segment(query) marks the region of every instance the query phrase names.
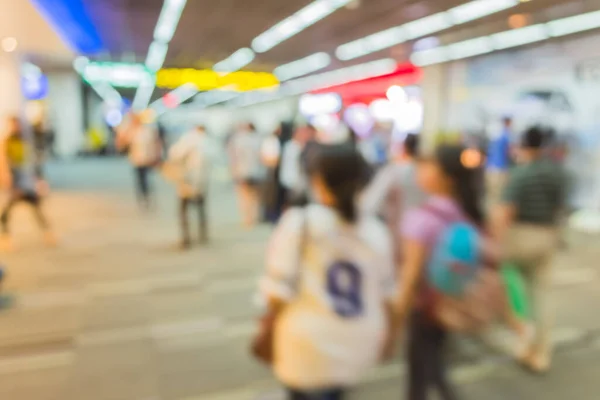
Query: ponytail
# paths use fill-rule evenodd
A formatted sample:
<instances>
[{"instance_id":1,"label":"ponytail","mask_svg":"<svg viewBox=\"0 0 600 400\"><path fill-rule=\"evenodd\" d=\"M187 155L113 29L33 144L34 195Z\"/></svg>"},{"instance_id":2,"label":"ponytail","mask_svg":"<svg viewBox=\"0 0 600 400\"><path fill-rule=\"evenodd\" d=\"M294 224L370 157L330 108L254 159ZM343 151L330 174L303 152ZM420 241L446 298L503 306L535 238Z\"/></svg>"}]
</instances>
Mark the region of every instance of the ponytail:
<instances>
[{"instance_id":1,"label":"ponytail","mask_svg":"<svg viewBox=\"0 0 600 400\"><path fill-rule=\"evenodd\" d=\"M464 214L480 227L484 225L485 218L482 206L482 191L480 185L478 173L480 172L481 165L465 165L464 151L466 150L464 146L448 145L443 145L438 148L436 152L437 159L445 174L452 179L454 186L454 197Z\"/></svg>"},{"instance_id":2,"label":"ponytail","mask_svg":"<svg viewBox=\"0 0 600 400\"><path fill-rule=\"evenodd\" d=\"M333 193L336 200L335 208L342 217L346 221L351 223L356 221L357 217L357 211L356 198L358 191L354 185L349 184L345 184L336 188L332 187L331 189Z\"/></svg>"},{"instance_id":3,"label":"ponytail","mask_svg":"<svg viewBox=\"0 0 600 400\"><path fill-rule=\"evenodd\" d=\"M350 144L344 144L342 145L320 145L309 168L311 175L318 174L322 179L332 193L335 199L335 209L346 222L352 223L356 221L358 217L358 209L356 201L358 195L366 183L365 176L366 162L354 146Z\"/></svg>"}]
</instances>

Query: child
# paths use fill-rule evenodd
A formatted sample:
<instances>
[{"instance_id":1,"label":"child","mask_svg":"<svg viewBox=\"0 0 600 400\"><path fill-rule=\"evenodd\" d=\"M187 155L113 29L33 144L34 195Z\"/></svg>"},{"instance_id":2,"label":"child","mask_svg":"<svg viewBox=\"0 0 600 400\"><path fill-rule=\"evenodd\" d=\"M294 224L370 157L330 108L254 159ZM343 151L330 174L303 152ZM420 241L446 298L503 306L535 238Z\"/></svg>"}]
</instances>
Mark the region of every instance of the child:
<instances>
[{"instance_id":1,"label":"child","mask_svg":"<svg viewBox=\"0 0 600 400\"><path fill-rule=\"evenodd\" d=\"M395 290L393 255L391 239L385 227L374 217L359 217L357 206L357 196L362 188L364 160L350 144L317 147L310 165L310 183L314 202L303 208L293 208L284 214L271 239L267 255L267 272L261 283L261 291L268 300L270 315L275 315L273 338L273 366L276 375L286 388L289 400L306 400L315 399L342 400L347 390L357 384L366 371L377 363L382 354L386 354L392 339L387 333L391 316L391 300Z\"/></svg>"}]
</instances>

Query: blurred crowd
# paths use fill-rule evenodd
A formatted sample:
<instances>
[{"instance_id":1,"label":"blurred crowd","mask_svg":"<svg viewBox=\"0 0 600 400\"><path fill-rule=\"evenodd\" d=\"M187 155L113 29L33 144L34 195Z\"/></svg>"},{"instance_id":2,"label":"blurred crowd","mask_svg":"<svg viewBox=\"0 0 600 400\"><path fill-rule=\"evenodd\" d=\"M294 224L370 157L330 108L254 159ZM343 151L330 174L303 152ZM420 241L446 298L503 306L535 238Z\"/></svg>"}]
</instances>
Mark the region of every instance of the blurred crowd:
<instances>
[{"instance_id":1,"label":"blurred crowd","mask_svg":"<svg viewBox=\"0 0 600 400\"><path fill-rule=\"evenodd\" d=\"M552 351L549 338L552 316L548 304L549 266L560 239L560 223L567 206L568 180L561 163L564 153L551 131L536 126L514 133L511 118L504 117L500 129L483 146L464 137L430 146L416 132L395 140L381 131L361 139L343 125L334 134L305 123L298 126L285 122L269 135L258 131L252 123L240 123L223 143L210 136L203 125L195 125L169 145L158 128L134 113L116 131L116 148L127 156L134 171L136 193L141 209L152 210L155 206L151 175L156 170L177 186L182 250L194 245L188 214L191 207L198 211L198 243L205 244L209 241L210 182L214 164L225 153L237 195L242 226L249 229L264 221L275 225L266 255L266 268L259 287L265 301L265 313L251 348L254 356L272 366L277 377L288 390L290 399L341 399L372 366L393 356L405 337L408 366L407 400L425 400L433 387L444 400L460 399L450 379L445 351L449 333L476 334L500 320L512 329L520 344L513 351L518 362L534 373L544 373L550 368ZM17 203L30 205L48 244L57 243L42 207L47 188L43 174L44 146L35 146L18 118L10 118L2 140L0 176L9 196L0 217L4 246L10 245L10 214Z\"/></svg>"}]
</instances>

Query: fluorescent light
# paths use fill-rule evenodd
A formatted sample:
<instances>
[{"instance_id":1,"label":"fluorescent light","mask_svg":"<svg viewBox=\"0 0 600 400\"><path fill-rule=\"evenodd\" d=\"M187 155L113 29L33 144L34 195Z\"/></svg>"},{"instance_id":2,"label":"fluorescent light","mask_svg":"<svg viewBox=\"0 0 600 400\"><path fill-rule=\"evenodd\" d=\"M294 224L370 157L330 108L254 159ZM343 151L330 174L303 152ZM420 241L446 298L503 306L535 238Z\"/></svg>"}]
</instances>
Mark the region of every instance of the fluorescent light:
<instances>
[{"instance_id":1,"label":"fluorescent light","mask_svg":"<svg viewBox=\"0 0 600 400\"><path fill-rule=\"evenodd\" d=\"M383 59L375 61L361 64L340 69L293 80L283 85L292 87L291 91L299 93L338 85L357 80L360 80L393 72L397 65L395 60L391 59Z\"/></svg>"},{"instance_id":2,"label":"fluorescent light","mask_svg":"<svg viewBox=\"0 0 600 400\"><path fill-rule=\"evenodd\" d=\"M156 26L154 32L154 40L165 43L169 43L173 36L184 8L186 4L186 0L165 0Z\"/></svg>"},{"instance_id":3,"label":"fluorescent light","mask_svg":"<svg viewBox=\"0 0 600 400\"><path fill-rule=\"evenodd\" d=\"M433 34L466 22L475 20L518 5L519 0L475 0L443 12L435 14L392 28L340 45L336 50L336 56L341 60L348 60L356 58L411 40ZM381 40L370 42L370 38L376 37L381 34Z\"/></svg>"},{"instance_id":4,"label":"fluorescent light","mask_svg":"<svg viewBox=\"0 0 600 400\"><path fill-rule=\"evenodd\" d=\"M287 64L282 65L274 69L274 73L280 81L288 80L297 77L308 74L327 67L331 63L331 58L327 53L319 52Z\"/></svg>"},{"instance_id":5,"label":"fluorescent light","mask_svg":"<svg viewBox=\"0 0 600 400\"><path fill-rule=\"evenodd\" d=\"M77 72L81 74L82 72L90 62L90 61L87 57L83 56L78 56L73 62L73 67Z\"/></svg>"},{"instance_id":6,"label":"fluorescent light","mask_svg":"<svg viewBox=\"0 0 600 400\"><path fill-rule=\"evenodd\" d=\"M316 0L292 15L288 17L253 39L251 47L256 52L260 53L265 52L317 22L323 19L348 3L353 0Z\"/></svg>"},{"instance_id":7,"label":"fluorescent light","mask_svg":"<svg viewBox=\"0 0 600 400\"><path fill-rule=\"evenodd\" d=\"M554 37L600 28L600 11L596 11L571 17L556 20L543 24L532 25L527 27L498 33L428 50L414 52L411 56L411 60L415 65L422 66L435 64L444 62L488 53L494 50L501 50L541 41Z\"/></svg>"},{"instance_id":8,"label":"fluorescent light","mask_svg":"<svg viewBox=\"0 0 600 400\"><path fill-rule=\"evenodd\" d=\"M483 54L488 53L494 50L489 36L482 37L468 40L449 45L447 48L450 58L454 60L470 57Z\"/></svg>"},{"instance_id":9,"label":"fluorescent light","mask_svg":"<svg viewBox=\"0 0 600 400\"><path fill-rule=\"evenodd\" d=\"M176 106L180 105L194 96L198 93L197 88L192 84L185 84L168 93L166 96L170 96L176 99ZM154 109L159 115L162 114L168 110L163 100L164 96L151 103L150 108Z\"/></svg>"},{"instance_id":10,"label":"fluorescent light","mask_svg":"<svg viewBox=\"0 0 600 400\"><path fill-rule=\"evenodd\" d=\"M338 47L335 52L337 58L341 60L349 60L360 57L367 54L370 54L370 50L367 46L367 42L362 39L347 43Z\"/></svg>"},{"instance_id":11,"label":"fluorescent light","mask_svg":"<svg viewBox=\"0 0 600 400\"><path fill-rule=\"evenodd\" d=\"M557 37L580 32L597 28L600 28L600 11L596 11L588 13L566 18L559 19L548 23L547 24L550 36Z\"/></svg>"},{"instance_id":12,"label":"fluorescent light","mask_svg":"<svg viewBox=\"0 0 600 400\"><path fill-rule=\"evenodd\" d=\"M134 99L132 103L132 109L139 111L143 110L147 108L153 93L155 87L154 83L147 83L139 86L136 92Z\"/></svg>"},{"instance_id":13,"label":"fluorescent light","mask_svg":"<svg viewBox=\"0 0 600 400\"><path fill-rule=\"evenodd\" d=\"M425 17L403 25L403 27L407 35L407 39L414 39L438 32L448 28L453 25L447 13L444 12Z\"/></svg>"},{"instance_id":14,"label":"fluorescent light","mask_svg":"<svg viewBox=\"0 0 600 400\"><path fill-rule=\"evenodd\" d=\"M230 104L241 107L274 100L288 96L292 96L346 83L382 75L393 72L397 66L396 61L390 58L386 58L331 71L300 78L283 83L277 91L270 92L260 91L246 92L235 99Z\"/></svg>"},{"instance_id":15,"label":"fluorescent light","mask_svg":"<svg viewBox=\"0 0 600 400\"><path fill-rule=\"evenodd\" d=\"M370 35L358 40L339 46L336 50L336 56L341 60L348 60L356 58L402 43L406 41L406 33L404 28L400 27L393 27L383 31Z\"/></svg>"},{"instance_id":16,"label":"fluorescent light","mask_svg":"<svg viewBox=\"0 0 600 400\"><path fill-rule=\"evenodd\" d=\"M243 48L238 50L226 59L221 61L214 65L213 69L220 72L228 72L226 73L234 72L242 68L247 65L253 61L255 57L255 53L249 48Z\"/></svg>"},{"instance_id":17,"label":"fluorescent light","mask_svg":"<svg viewBox=\"0 0 600 400\"><path fill-rule=\"evenodd\" d=\"M439 47L436 48L420 51L414 53L409 57L412 63L418 66L424 66L441 63L448 61L450 58L446 47Z\"/></svg>"},{"instance_id":18,"label":"fluorescent light","mask_svg":"<svg viewBox=\"0 0 600 400\"><path fill-rule=\"evenodd\" d=\"M155 41L151 43L145 63L147 68L151 71L155 72L159 70L162 66L166 57L168 50L168 45L160 42Z\"/></svg>"},{"instance_id":19,"label":"fluorescent light","mask_svg":"<svg viewBox=\"0 0 600 400\"><path fill-rule=\"evenodd\" d=\"M451 17L453 24L460 24L479 19L484 17L515 6L520 2L517 0L476 0L456 7L447 11Z\"/></svg>"},{"instance_id":20,"label":"fluorescent light","mask_svg":"<svg viewBox=\"0 0 600 400\"><path fill-rule=\"evenodd\" d=\"M96 92L105 102L111 106L120 107L122 103L122 98L120 94L110 85L104 82L98 83L90 83L91 86Z\"/></svg>"},{"instance_id":21,"label":"fluorescent light","mask_svg":"<svg viewBox=\"0 0 600 400\"><path fill-rule=\"evenodd\" d=\"M500 50L523 45L540 41L547 39L549 36L546 24L538 24L536 25L532 25L524 28L507 31L491 35L490 37L493 41L493 45L496 50Z\"/></svg>"}]
</instances>

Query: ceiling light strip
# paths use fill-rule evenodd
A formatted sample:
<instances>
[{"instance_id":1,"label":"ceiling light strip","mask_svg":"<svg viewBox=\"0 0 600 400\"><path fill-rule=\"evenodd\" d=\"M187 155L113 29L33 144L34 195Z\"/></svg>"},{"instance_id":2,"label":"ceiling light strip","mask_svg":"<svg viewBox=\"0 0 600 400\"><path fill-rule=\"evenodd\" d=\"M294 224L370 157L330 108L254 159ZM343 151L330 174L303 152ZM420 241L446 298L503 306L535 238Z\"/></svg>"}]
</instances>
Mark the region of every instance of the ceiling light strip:
<instances>
[{"instance_id":1,"label":"ceiling light strip","mask_svg":"<svg viewBox=\"0 0 600 400\"><path fill-rule=\"evenodd\" d=\"M258 53L262 53L267 51L335 12L335 11L351 2L353 0L316 0L300 10L275 25L263 33L254 38L251 46L254 51Z\"/></svg>"},{"instance_id":2,"label":"ceiling light strip","mask_svg":"<svg viewBox=\"0 0 600 400\"><path fill-rule=\"evenodd\" d=\"M411 55L411 62L418 66L426 66L475 56L495 51L507 49L538 42L554 37L558 37L600 28L600 10L571 17L559 19L544 23L498 33L431 49L416 52Z\"/></svg>"},{"instance_id":3,"label":"ceiling light strip","mask_svg":"<svg viewBox=\"0 0 600 400\"><path fill-rule=\"evenodd\" d=\"M343 68L289 81L282 84L277 91L269 92L249 92L239 96L229 104L240 107L271 101L286 97L347 83L370 78L393 72L397 66L396 61L388 58Z\"/></svg>"},{"instance_id":4,"label":"ceiling light strip","mask_svg":"<svg viewBox=\"0 0 600 400\"><path fill-rule=\"evenodd\" d=\"M475 0L446 11L432 15L367 36L357 40L338 46L335 53L339 60L351 60L369 54L415 39L439 32L454 26L482 18L516 6L520 3L519 0Z\"/></svg>"},{"instance_id":5,"label":"ceiling light strip","mask_svg":"<svg viewBox=\"0 0 600 400\"><path fill-rule=\"evenodd\" d=\"M154 40L150 45L146 60L146 66L150 71L155 72L162 68L168 51L168 44L172 38L175 32L187 0L165 0L154 31ZM136 92L132 106L133 110L139 110L147 108L152 96L155 86L155 81L151 84L144 84L139 86Z\"/></svg>"},{"instance_id":6,"label":"ceiling light strip","mask_svg":"<svg viewBox=\"0 0 600 400\"><path fill-rule=\"evenodd\" d=\"M280 81L285 81L294 78L309 74L327 67L331 62L331 58L326 52L320 52L278 67L274 69L274 73Z\"/></svg>"},{"instance_id":7,"label":"ceiling light strip","mask_svg":"<svg viewBox=\"0 0 600 400\"><path fill-rule=\"evenodd\" d=\"M249 64L253 61L255 57L255 53L249 48L242 48L233 53L232 55L225 59L215 64L213 68L214 70L219 72L230 73L235 72L239 70Z\"/></svg>"}]
</instances>

